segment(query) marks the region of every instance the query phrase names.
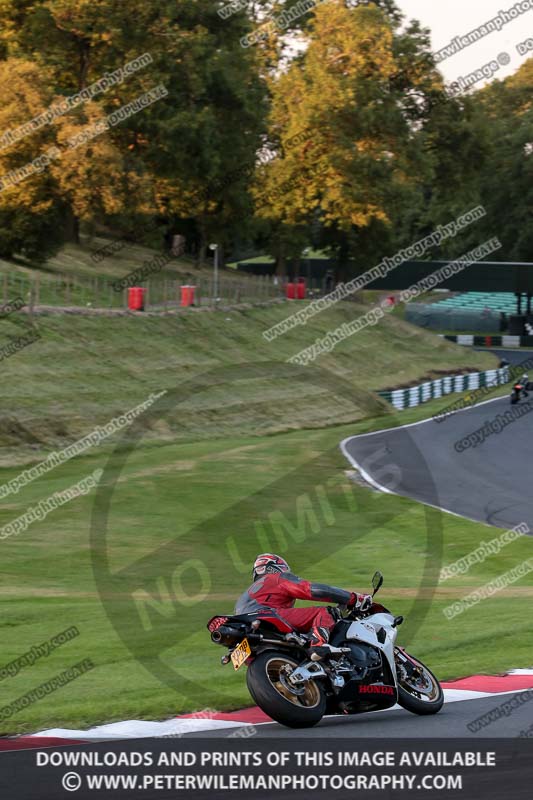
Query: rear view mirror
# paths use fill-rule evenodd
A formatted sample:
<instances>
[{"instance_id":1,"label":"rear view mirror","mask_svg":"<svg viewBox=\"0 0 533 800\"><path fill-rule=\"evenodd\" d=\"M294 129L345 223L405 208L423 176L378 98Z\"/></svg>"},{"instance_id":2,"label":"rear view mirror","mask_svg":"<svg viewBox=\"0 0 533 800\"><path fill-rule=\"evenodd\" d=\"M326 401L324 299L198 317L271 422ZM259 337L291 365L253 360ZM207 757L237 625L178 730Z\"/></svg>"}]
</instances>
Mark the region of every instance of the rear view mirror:
<instances>
[{"instance_id":1,"label":"rear view mirror","mask_svg":"<svg viewBox=\"0 0 533 800\"><path fill-rule=\"evenodd\" d=\"M378 571L376 571L372 579L373 596L378 592L383 583L384 579L382 574Z\"/></svg>"}]
</instances>

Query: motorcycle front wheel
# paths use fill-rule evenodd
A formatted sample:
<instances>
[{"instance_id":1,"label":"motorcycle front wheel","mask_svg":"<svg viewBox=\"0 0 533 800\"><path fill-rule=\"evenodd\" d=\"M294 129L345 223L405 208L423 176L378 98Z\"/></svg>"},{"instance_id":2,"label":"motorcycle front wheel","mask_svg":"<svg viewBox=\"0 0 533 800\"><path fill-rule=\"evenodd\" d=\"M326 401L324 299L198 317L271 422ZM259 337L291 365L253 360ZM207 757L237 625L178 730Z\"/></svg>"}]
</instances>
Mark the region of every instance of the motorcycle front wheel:
<instances>
[{"instance_id":1,"label":"motorcycle front wheel","mask_svg":"<svg viewBox=\"0 0 533 800\"><path fill-rule=\"evenodd\" d=\"M406 664L396 656L396 664L398 680L398 703L407 710L418 715L428 715L437 713L441 710L444 700L443 691L437 678L421 661L409 656L410 662Z\"/></svg>"},{"instance_id":2,"label":"motorcycle front wheel","mask_svg":"<svg viewBox=\"0 0 533 800\"><path fill-rule=\"evenodd\" d=\"M256 657L247 669L247 685L251 695L259 707L274 720L288 727L295 728L313 727L323 718L326 708L326 697L321 687L313 679L293 688L287 679L290 674L298 665L297 659L285 653L274 651L265 651Z\"/></svg>"}]
</instances>

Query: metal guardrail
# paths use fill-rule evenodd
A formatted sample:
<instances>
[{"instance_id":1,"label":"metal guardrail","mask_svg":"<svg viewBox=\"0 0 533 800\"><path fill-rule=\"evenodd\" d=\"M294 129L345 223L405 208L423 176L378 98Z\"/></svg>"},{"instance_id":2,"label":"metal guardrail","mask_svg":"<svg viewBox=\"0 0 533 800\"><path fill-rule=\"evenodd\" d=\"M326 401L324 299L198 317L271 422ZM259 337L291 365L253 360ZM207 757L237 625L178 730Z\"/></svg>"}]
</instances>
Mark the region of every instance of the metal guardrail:
<instances>
[{"instance_id":1,"label":"metal guardrail","mask_svg":"<svg viewBox=\"0 0 533 800\"><path fill-rule=\"evenodd\" d=\"M508 369L504 368L445 377L407 388L376 392L399 410L415 407L430 400L439 398L449 394L478 389L487 386L497 386L505 383L509 380Z\"/></svg>"}]
</instances>

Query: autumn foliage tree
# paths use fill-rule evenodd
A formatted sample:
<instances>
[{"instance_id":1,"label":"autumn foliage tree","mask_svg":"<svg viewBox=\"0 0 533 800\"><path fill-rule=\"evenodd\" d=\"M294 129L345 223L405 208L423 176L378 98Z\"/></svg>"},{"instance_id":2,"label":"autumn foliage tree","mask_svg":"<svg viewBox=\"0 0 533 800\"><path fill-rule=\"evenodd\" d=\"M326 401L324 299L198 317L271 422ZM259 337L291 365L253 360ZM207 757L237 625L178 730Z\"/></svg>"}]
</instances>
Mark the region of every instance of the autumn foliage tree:
<instances>
[{"instance_id":1,"label":"autumn foliage tree","mask_svg":"<svg viewBox=\"0 0 533 800\"><path fill-rule=\"evenodd\" d=\"M0 192L0 256L7 257L18 253L38 262L44 262L63 241L61 220L64 207L59 186L47 168L25 175L19 171L47 152L56 143L51 128L44 128L27 137L18 138L16 132L18 128L46 110L52 96L46 78L35 64L22 59L11 58L0 62L0 129L3 133L0 146L0 179L2 188ZM14 140L12 144L8 144L10 133Z\"/></svg>"},{"instance_id":2,"label":"autumn foliage tree","mask_svg":"<svg viewBox=\"0 0 533 800\"><path fill-rule=\"evenodd\" d=\"M329 241L333 248L344 249L344 257L357 248L358 234L366 229L387 228L395 221L398 207L407 198L419 179L419 158L409 117L399 100L399 90L391 90L391 79L401 68L395 49L394 26L384 9L373 3L351 8L339 0L317 5L308 29L308 48L274 81L270 129L272 144L276 157L258 172L256 195L260 215L288 226L308 225L318 215L324 227L334 232Z\"/></svg>"}]
</instances>

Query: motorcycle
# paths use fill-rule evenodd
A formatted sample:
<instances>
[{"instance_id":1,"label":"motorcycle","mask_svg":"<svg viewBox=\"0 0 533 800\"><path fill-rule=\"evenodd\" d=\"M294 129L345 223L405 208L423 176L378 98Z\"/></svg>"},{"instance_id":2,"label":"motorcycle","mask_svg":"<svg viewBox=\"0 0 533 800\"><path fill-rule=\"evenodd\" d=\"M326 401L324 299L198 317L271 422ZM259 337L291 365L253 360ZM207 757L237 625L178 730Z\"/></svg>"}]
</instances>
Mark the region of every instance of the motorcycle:
<instances>
[{"instance_id":1,"label":"motorcycle","mask_svg":"<svg viewBox=\"0 0 533 800\"><path fill-rule=\"evenodd\" d=\"M324 658L309 649L309 636L293 631L275 612L269 613L214 616L207 624L213 642L230 649L221 659L222 664L232 663L236 671L245 663L247 667L247 687L256 704L271 718L290 728L314 727L325 715L351 715L390 708L397 703L410 712L421 715L435 714L442 708L444 697L439 681L427 667L396 644L397 630L404 618L393 614L383 606L373 601L371 608L363 612L343 606L331 607L330 611L337 620L329 641L333 652ZM373 598L383 584L383 575L377 571L372 580Z\"/></svg>"},{"instance_id":2,"label":"motorcycle","mask_svg":"<svg viewBox=\"0 0 533 800\"><path fill-rule=\"evenodd\" d=\"M526 399L528 396L528 391L530 384L519 383L514 384L512 390L511 394L510 399L511 404L517 404L523 395Z\"/></svg>"}]
</instances>

